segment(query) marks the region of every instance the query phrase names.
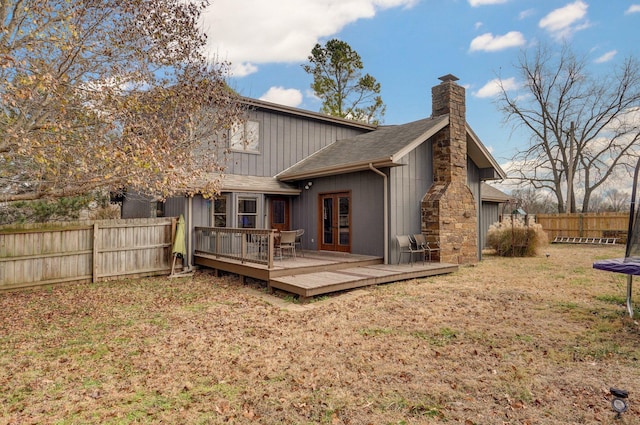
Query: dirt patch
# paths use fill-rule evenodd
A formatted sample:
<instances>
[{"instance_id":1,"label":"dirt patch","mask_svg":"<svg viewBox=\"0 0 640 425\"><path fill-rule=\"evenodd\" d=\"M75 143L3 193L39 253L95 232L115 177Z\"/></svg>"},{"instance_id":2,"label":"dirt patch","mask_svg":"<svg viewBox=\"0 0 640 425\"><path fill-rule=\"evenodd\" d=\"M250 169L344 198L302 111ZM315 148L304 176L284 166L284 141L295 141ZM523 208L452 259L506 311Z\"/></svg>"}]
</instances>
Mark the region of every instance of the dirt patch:
<instances>
[{"instance_id":1,"label":"dirt patch","mask_svg":"<svg viewBox=\"0 0 640 425\"><path fill-rule=\"evenodd\" d=\"M205 271L183 279L156 278L67 286L0 294L0 422L20 424L41 423L250 423L403 424L446 423L477 424L640 423L639 326L627 316L624 308L625 276L593 270L593 260L623 255L623 247L553 245L537 258L502 258L490 256L474 267L464 267L454 274L373 287L323 299L302 306L242 284L233 277L216 278ZM616 421L610 404L610 386L629 390L631 409Z\"/></svg>"}]
</instances>

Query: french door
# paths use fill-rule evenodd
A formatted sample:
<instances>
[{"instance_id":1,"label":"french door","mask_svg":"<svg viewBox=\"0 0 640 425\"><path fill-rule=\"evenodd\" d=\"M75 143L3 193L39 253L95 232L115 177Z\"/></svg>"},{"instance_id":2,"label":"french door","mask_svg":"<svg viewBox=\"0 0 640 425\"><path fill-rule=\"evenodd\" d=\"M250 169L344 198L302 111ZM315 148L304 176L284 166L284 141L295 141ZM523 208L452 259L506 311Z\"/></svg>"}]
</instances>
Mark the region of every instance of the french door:
<instances>
[{"instance_id":1,"label":"french door","mask_svg":"<svg viewBox=\"0 0 640 425\"><path fill-rule=\"evenodd\" d=\"M320 250L347 252L351 252L351 196L350 192L341 192L337 193L328 193L319 195L319 235L318 237Z\"/></svg>"}]
</instances>

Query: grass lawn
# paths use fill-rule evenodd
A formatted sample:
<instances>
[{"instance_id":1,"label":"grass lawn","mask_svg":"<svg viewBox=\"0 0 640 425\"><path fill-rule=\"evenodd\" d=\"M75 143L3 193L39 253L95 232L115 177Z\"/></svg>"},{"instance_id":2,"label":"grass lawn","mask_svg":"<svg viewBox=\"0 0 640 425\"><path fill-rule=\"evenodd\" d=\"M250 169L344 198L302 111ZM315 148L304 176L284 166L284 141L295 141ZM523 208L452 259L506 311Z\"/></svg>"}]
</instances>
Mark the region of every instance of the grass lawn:
<instances>
[{"instance_id":1,"label":"grass lawn","mask_svg":"<svg viewBox=\"0 0 640 425\"><path fill-rule=\"evenodd\" d=\"M0 424L118 424L141 423L192 424L433 424L640 424L640 326L628 317L624 306L625 276L591 269L593 260L623 256L623 247L552 245L536 258L503 258L487 255L483 262L448 275L395 283L326 297L302 306L285 299L268 296L258 288L244 286L234 277L217 278L204 270L192 278L127 280L0 293ZM619 421L610 407L610 386L629 390L630 408Z\"/></svg>"}]
</instances>

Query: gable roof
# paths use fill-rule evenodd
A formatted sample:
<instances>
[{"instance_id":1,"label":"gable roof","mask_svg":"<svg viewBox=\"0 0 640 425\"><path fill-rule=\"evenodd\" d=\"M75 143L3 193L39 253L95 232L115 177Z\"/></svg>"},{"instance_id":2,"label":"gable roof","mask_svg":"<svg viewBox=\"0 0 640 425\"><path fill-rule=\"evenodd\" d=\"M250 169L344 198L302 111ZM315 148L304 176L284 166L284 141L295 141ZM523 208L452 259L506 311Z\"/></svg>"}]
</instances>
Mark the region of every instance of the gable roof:
<instances>
[{"instance_id":1,"label":"gable roof","mask_svg":"<svg viewBox=\"0 0 640 425\"><path fill-rule=\"evenodd\" d=\"M338 117L318 112L315 112L266 101L262 100L245 97L241 97L241 102L246 105L250 109L264 109L275 112L307 118L332 124L346 127L362 129L371 131L379 127L373 124L369 124L365 122Z\"/></svg>"},{"instance_id":2,"label":"gable roof","mask_svg":"<svg viewBox=\"0 0 640 425\"><path fill-rule=\"evenodd\" d=\"M490 170L492 171L489 176L483 176L482 180L489 180L506 179L507 175L475 133L468 124L466 124L467 138L467 154L481 170Z\"/></svg>"},{"instance_id":3,"label":"gable roof","mask_svg":"<svg viewBox=\"0 0 640 425\"><path fill-rule=\"evenodd\" d=\"M381 126L370 132L346 139L339 140L283 171L276 176L279 180L288 181L354 172L369 169L371 165L377 168L401 165L402 158L449 124L449 115L445 114L400 125ZM506 174L467 123L467 154L483 172L482 180L506 179Z\"/></svg>"},{"instance_id":4,"label":"gable roof","mask_svg":"<svg viewBox=\"0 0 640 425\"><path fill-rule=\"evenodd\" d=\"M506 203L510 202L512 198L510 196L496 188L488 184L483 182L481 185L481 195L482 201L494 202L499 203Z\"/></svg>"},{"instance_id":5,"label":"gable roof","mask_svg":"<svg viewBox=\"0 0 640 425\"><path fill-rule=\"evenodd\" d=\"M385 126L380 126L376 130L347 139L338 140L275 176L280 180L289 181L293 180L361 171L369 169L370 164L377 168L401 165L400 159L449 124L449 118L447 114L436 117L428 118L401 125Z\"/></svg>"}]
</instances>

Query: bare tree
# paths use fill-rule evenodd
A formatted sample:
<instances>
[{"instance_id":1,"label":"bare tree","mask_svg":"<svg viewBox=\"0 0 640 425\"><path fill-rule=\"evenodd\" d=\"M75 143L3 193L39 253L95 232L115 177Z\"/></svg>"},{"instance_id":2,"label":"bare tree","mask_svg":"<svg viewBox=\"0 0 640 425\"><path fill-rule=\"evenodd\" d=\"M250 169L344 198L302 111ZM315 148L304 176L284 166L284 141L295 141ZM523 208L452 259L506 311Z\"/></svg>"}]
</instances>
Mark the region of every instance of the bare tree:
<instances>
[{"instance_id":1,"label":"bare tree","mask_svg":"<svg viewBox=\"0 0 640 425\"><path fill-rule=\"evenodd\" d=\"M605 202L607 211L618 212L629 211L630 193L616 189L610 189L604 193L606 200Z\"/></svg>"},{"instance_id":2,"label":"bare tree","mask_svg":"<svg viewBox=\"0 0 640 425\"><path fill-rule=\"evenodd\" d=\"M215 135L239 121L242 111L234 94L225 84L226 64L210 63L204 53L205 37L198 27L201 12L207 5L207 1L161 0L7 0L0 2L0 151L0 201L27 200L73 196L91 191L127 187L162 196L197 189L208 195L216 191L216 179L207 176L221 171L223 163Z\"/></svg>"},{"instance_id":3,"label":"bare tree","mask_svg":"<svg viewBox=\"0 0 640 425\"><path fill-rule=\"evenodd\" d=\"M522 90L513 94L502 84L499 104L508 122L525 129L530 135L528 147L518 152L513 159L515 165L509 172L511 176L538 189L546 189L555 195L559 212L576 212L576 195L581 195L582 211L588 211L591 197L619 168L626 168L628 172L632 170L639 152L637 143L640 138L640 68L635 58L628 58L618 67L605 76L588 74L586 67L586 58L579 59L566 46L559 52L540 47L531 55L527 52L522 53L516 68L524 84Z\"/></svg>"},{"instance_id":4,"label":"bare tree","mask_svg":"<svg viewBox=\"0 0 640 425\"><path fill-rule=\"evenodd\" d=\"M512 190L510 196L518 201L518 206L524 210L528 214L540 214L553 213L557 208L550 198L548 193L543 193L543 191L537 190L530 186L522 188L519 188Z\"/></svg>"}]
</instances>

